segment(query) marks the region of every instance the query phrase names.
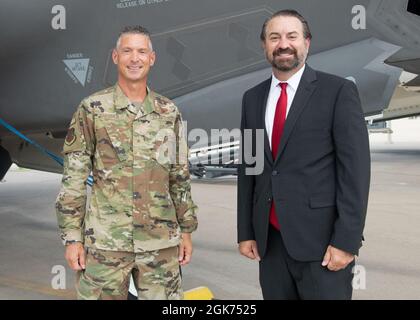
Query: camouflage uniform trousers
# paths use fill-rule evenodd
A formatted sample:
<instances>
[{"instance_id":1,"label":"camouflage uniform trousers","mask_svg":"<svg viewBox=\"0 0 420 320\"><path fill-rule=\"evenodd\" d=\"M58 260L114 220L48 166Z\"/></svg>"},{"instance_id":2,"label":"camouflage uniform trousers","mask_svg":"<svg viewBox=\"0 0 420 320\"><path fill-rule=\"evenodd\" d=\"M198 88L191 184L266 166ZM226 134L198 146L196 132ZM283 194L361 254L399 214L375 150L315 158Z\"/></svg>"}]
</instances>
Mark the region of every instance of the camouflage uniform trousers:
<instances>
[{"instance_id":1,"label":"camouflage uniform trousers","mask_svg":"<svg viewBox=\"0 0 420 320\"><path fill-rule=\"evenodd\" d=\"M131 274L133 275L134 283L137 290L139 300L178 300L183 299L183 293L181 285L181 276L178 258L178 246L142 253L121 252L108 251L86 248L86 269L78 273L76 287L78 300L126 300L128 296L128 292Z\"/></svg>"}]
</instances>

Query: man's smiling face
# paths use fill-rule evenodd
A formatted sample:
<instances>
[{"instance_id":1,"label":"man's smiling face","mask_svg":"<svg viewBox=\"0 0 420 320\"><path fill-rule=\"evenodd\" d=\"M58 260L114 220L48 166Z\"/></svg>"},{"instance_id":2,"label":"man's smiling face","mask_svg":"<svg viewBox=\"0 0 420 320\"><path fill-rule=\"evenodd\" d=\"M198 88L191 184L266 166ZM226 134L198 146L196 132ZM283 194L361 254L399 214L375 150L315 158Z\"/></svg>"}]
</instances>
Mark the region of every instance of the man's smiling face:
<instances>
[{"instance_id":1,"label":"man's smiling face","mask_svg":"<svg viewBox=\"0 0 420 320\"><path fill-rule=\"evenodd\" d=\"M112 55L114 63L118 66L118 78L122 77L125 81L134 82L142 81L146 79L151 67L155 61L155 54L151 47L151 43L149 37L143 34L131 34L123 34L119 40L117 48L115 48Z\"/></svg>"},{"instance_id":2,"label":"man's smiling face","mask_svg":"<svg viewBox=\"0 0 420 320\"><path fill-rule=\"evenodd\" d=\"M297 18L290 16L278 16L270 20L267 24L265 34L265 39L263 42L263 46L267 60L271 63L274 68L281 72L289 72L295 69L299 69L305 64L311 40L304 37L304 31L302 22Z\"/></svg>"}]
</instances>

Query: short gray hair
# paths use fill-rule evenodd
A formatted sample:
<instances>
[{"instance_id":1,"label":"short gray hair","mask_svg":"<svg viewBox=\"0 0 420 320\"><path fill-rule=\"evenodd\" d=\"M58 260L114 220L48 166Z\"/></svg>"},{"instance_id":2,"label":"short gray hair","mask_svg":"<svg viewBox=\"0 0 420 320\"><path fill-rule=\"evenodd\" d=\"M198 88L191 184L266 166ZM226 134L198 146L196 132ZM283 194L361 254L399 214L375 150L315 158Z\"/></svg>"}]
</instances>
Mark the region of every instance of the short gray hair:
<instances>
[{"instance_id":1,"label":"short gray hair","mask_svg":"<svg viewBox=\"0 0 420 320\"><path fill-rule=\"evenodd\" d=\"M117 40L116 45L116 49L120 45L120 41L122 36L126 34L139 34L147 36L149 39L149 45L151 50L153 51L153 48L151 40L150 32L145 28L139 25L134 25L136 26L125 26L121 31Z\"/></svg>"}]
</instances>

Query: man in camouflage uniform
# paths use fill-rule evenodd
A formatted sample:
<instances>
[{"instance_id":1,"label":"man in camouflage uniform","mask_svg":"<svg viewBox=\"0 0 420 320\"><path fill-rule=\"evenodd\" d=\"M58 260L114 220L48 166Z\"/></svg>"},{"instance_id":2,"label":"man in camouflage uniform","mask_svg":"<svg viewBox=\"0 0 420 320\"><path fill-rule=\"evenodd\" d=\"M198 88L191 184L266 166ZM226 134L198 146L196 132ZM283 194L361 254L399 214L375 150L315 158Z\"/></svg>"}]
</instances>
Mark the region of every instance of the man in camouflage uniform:
<instances>
[{"instance_id":1,"label":"man in camouflage uniform","mask_svg":"<svg viewBox=\"0 0 420 320\"><path fill-rule=\"evenodd\" d=\"M134 279L139 299L182 299L180 266L190 262L192 251L191 233L197 228L196 207L191 198L188 165L188 149L183 132L181 116L176 106L168 99L150 90L147 86L147 76L155 61L155 56L147 29L137 26L125 28L121 33L113 53L113 60L118 68L118 84L96 93L84 99L73 116L63 149L65 163L61 190L56 200L56 210L62 239L66 246L66 259L72 269L78 271L77 291L79 299L126 299L131 275ZM87 207L86 180L92 171L93 185L90 200Z\"/></svg>"}]
</instances>

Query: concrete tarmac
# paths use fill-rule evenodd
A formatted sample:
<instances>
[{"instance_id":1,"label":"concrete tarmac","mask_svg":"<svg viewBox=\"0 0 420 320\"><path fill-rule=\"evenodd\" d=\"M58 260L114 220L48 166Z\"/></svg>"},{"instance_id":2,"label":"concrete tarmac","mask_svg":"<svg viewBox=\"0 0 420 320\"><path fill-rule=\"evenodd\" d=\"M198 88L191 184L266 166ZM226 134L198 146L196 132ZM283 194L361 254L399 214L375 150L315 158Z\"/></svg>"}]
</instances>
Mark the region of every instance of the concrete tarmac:
<instances>
[{"instance_id":1,"label":"concrete tarmac","mask_svg":"<svg viewBox=\"0 0 420 320\"><path fill-rule=\"evenodd\" d=\"M354 299L420 299L420 190L420 145L415 143L393 145L379 144L372 146L372 181L365 235L366 240L360 253L358 274ZM0 299L74 299L74 273L65 265L64 250L59 239L54 210L54 202L60 187L60 175L13 167L0 184ZM262 299L258 278L258 264L239 255L236 242L236 177L228 177L209 180L194 180L192 186L194 199L199 207L199 229L193 236L194 245L193 262L183 269L185 290L200 286L208 286L217 299ZM57 280L54 268L66 268L65 289L56 290Z\"/></svg>"}]
</instances>

